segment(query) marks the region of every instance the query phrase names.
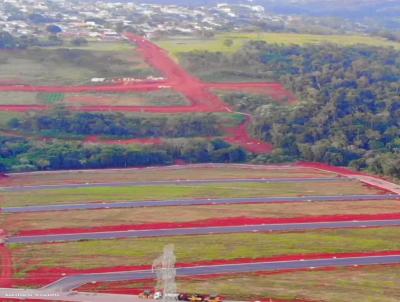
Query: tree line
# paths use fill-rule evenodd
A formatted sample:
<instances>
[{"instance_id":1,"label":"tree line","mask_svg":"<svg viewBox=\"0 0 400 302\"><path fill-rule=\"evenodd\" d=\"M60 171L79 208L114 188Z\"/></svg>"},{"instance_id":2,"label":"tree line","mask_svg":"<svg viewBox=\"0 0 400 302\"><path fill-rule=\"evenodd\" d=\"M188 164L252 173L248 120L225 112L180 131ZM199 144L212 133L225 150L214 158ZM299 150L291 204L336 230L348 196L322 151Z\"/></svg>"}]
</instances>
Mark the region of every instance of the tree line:
<instances>
[{"instance_id":1,"label":"tree line","mask_svg":"<svg viewBox=\"0 0 400 302\"><path fill-rule=\"evenodd\" d=\"M55 141L51 142L34 142L21 137L0 137L0 172L11 172L42 170L77 169L92 169L160 165L168 165L180 160L193 163L214 162L230 163L235 162L242 162L247 160L247 153L240 147L233 146L219 139L210 140L204 139L185 139L169 141L165 145L155 146L120 146L98 145L88 145L78 142Z\"/></svg>"},{"instance_id":2,"label":"tree line","mask_svg":"<svg viewBox=\"0 0 400 302\"><path fill-rule=\"evenodd\" d=\"M373 172L400 178L400 52L392 48L383 48L360 45L349 47L344 47L332 44L289 46L270 44L260 41L251 41L235 54L229 55L220 53L194 52L185 55L185 61L190 60L189 68L200 73L204 65L213 66L214 70L227 68L255 78L279 81L296 94L300 101L297 105L249 102L249 99L236 100L242 106L247 103L248 110L254 113L253 134L274 144L277 150L271 155L260 156L256 161L306 160L323 162L335 165L349 165L358 169L368 169Z\"/></svg>"},{"instance_id":3,"label":"tree line","mask_svg":"<svg viewBox=\"0 0 400 302\"><path fill-rule=\"evenodd\" d=\"M221 133L217 116L213 114L193 114L166 116L131 116L120 113L101 113L79 112L72 112L61 108L55 110L26 115L21 118L13 118L7 123L10 129L18 130L28 133L39 133L43 135L51 136L80 135L84 136L91 135L98 135L111 137L124 138L165 137L198 137L219 136Z\"/></svg>"}]
</instances>

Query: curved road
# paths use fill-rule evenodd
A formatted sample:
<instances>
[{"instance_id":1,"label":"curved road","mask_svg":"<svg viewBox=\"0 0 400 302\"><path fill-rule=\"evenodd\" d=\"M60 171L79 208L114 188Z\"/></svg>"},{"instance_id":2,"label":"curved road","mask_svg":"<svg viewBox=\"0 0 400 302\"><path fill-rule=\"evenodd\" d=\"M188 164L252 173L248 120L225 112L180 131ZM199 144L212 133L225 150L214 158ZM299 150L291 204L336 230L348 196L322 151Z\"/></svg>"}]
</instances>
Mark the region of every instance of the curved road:
<instances>
[{"instance_id":1,"label":"curved road","mask_svg":"<svg viewBox=\"0 0 400 302\"><path fill-rule=\"evenodd\" d=\"M63 184L61 185L47 185L25 186L18 186L0 187L0 191L9 192L35 191L40 190L49 190L62 189L79 188L108 187L142 186L163 185L168 185L207 184L230 183L310 183L346 182L346 181L351 182L352 180L348 178L330 177L323 177L319 178L248 178L216 179L194 180L172 180L150 181L120 182L98 183Z\"/></svg>"},{"instance_id":2,"label":"curved road","mask_svg":"<svg viewBox=\"0 0 400 302\"><path fill-rule=\"evenodd\" d=\"M269 262L257 262L237 264L214 265L177 268L177 277L236 273L246 273L266 271L273 271L299 269L333 267L339 267L367 265L400 264L400 253L397 255L373 256L368 256L318 259L306 260L275 261ZM153 279L156 275L149 270L142 270L138 271L133 271L110 273L87 274L65 277L41 289L48 291L69 291L91 282L95 281L100 282L125 281L147 279Z\"/></svg>"},{"instance_id":3,"label":"curved road","mask_svg":"<svg viewBox=\"0 0 400 302\"><path fill-rule=\"evenodd\" d=\"M349 221L322 222L302 223L265 224L250 225L232 226L202 227L180 228L140 230L114 231L94 232L67 234L61 234L22 236L12 236L7 238L7 243L21 243L28 244L37 243L60 242L87 240L101 240L112 239L135 238L141 238L171 236L198 235L218 234L270 232L305 231L323 229L346 228L375 227L379 227L400 226L400 219L390 219L386 220L365 220L359 221L355 220Z\"/></svg>"},{"instance_id":4,"label":"curved road","mask_svg":"<svg viewBox=\"0 0 400 302\"><path fill-rule=\"evenodd\" d=\"M153 201L136 201L105 203L107 202L99 203L65 204L16 207L8 207L0 209L2 213L21 213L44 212L62 211L71 210L85 210L129 208L154 207L175 206L208 205L240 204L253 203L251 204L261 203L280 203L303 202L324 202L335 201L340 202L378 200L400 200L400 195L388 194L382 195L379 194L375 195L348 195L326 196L314 196L292 197L269 197L247 198L233 198L211 199L187 199L175 200Z\"/></svg>"}]
</instances>

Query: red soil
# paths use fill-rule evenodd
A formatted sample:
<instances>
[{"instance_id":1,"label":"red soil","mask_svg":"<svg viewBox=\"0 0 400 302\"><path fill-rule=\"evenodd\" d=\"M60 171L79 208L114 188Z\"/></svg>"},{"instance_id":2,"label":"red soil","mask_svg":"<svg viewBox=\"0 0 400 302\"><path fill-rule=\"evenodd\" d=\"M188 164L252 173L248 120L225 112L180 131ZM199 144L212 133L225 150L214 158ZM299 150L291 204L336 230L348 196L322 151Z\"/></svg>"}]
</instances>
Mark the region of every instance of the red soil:
<instances>
[{"instance_id":1,"label":"red soil","mask_svg":"<svg viewBox=\"0 0 400 302\"><path fill-rule=\"evenodd\" d=\"M0 287L10 287L11 285L11 280L13 272L12 271L12 256L10 251L4 244L0 244Z\"/></svg>"},{"instance_id":2,"label":"red soil","mask_svg":"<svg viewBox=\"0 0 400 302\"><path fill-rule=\"evenodd\" d=\"M248 128L251 122L251 118L248 116L246 122L239 126L234 128L229 128L225 130L232 136L224 138L229 143L239 145L248 151L258 154L265 153L269 153L273 150L273 146L271 144L255 139L250 136L248 132Z\"/></svg>"},{"instance_id":3,"label":"red soil","mask_svg":"<svg viewBox=\"0 0 400 302\"><path fill-rule=\"evenodd\" d=\"M145 265L141 266L125 266L80 270L68 268L42 268L29 272L27 277L23 279L13 279L13 286L44 286L60 279L66 276L83 274L127 271L144 270L151 269L151 265ZM178 263L176 267L184 267L212 265L234 264L281 261L296 261L316 259L356 257L378 256L393 255L399 255L400 251L380 251L382 252L362 253L350 253L328 254L305 254L285 256L280 256L252 259L254 258L244 258L228 260L223 260L201 261L189 263ZM219 275L211 275L202 277L206 278L211 278ZM288 272L287 270L282 272ZM289 271L293 272L294 270Z\"/></svg>"},{"instance_id":4,"label":"red soil","mask_svg":"<svg viewBox=\"0 0 400 302\"><path fill-rule=\"evenodd\" d=\"M279 83L205 83L191 75L171 58L165 50L145 39L132 33L126 33L127 38L138 46L138 50L141 54L148 64L161 71L161 72L167 80L158 82L150 81L144 81L136 83L118 83L114 85L96 86L40 86L18 85L6 85L0 86L0 91L50 92L63 92L67 93L88 92L120 92L149 91L161 89L166 87L171 88L182 94L191 102L191 106L95 106L97 105L89 106L68 107L72 110L79 111L98 111L131 112L170 113L213 112L232 112L231 108L221 100L218 96L210 91L213 89L245 90L247 89L261 91L269 94L276 99L280 100L285 97L293 103L297 99ZM233 144L239 144L249 151L256 153L267 153L272 150L272 146L263 142L251 138L247 130L248 123L230 130L232 136L226 140ZM0 105L0 111L8 111L23 112L39 110L47 110L51 107L43 105Z\"/></svg>"},{"instance_id":5,"label":"red soil","mask_svg":"<svg viewBox=\"0 0 400 302\"><path fill-rule=\"evenodd\" d=\"M392 213L388 214L358 215L315 216L288 218L264 218L242 217L233 217L218 219L209 219L178 223L176 222L169 222L151 223L131 225L126 225L106 226L87 228L65 228L36 230L24 230L17 234L21 236L44 235L67 234L104 232L113 231L144 230L170 229L183 228L197 228L208 227L231 226L256 225L265 224L307 223L320 222L352 221L387 220L400 219L400 213Z\"/></svg>"}]
</instances>

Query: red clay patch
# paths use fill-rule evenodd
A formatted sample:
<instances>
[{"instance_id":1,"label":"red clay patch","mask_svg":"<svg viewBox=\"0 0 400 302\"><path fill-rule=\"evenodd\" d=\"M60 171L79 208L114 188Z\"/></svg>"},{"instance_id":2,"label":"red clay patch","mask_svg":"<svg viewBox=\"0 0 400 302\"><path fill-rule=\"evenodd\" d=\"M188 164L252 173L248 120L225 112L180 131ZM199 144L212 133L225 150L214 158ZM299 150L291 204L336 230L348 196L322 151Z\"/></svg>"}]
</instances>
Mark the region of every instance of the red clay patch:
<instances>
[{"instance_id":1,"label":"red clay patch","mask_svg":"<svg viewBox=\"0 0 400 302\"><path fill-rule=\"evenodd\" d=\"M13 273L12 268L12 256L10 251L4 244L0 244L0 287L10 287L12 282L11 278Z\"/></svg>"},{"instance_id":2,"label":"red clay patch","mask_svg":"<svg viewBox=\"0 0 400 302\"><path fill-rule=\"evenodd\" d=\"M265 153L269 153L273 150L273 146L271 144L255 139L250 136L248 132L248 128L251 122L251 118L247 116L246 122L239 126L234 128L229 128L225 130L230 134L230 137L226 137L225 140L229 143L238 145L242 146L246 150L258 154Z\"/></svg>"}]
</instances>

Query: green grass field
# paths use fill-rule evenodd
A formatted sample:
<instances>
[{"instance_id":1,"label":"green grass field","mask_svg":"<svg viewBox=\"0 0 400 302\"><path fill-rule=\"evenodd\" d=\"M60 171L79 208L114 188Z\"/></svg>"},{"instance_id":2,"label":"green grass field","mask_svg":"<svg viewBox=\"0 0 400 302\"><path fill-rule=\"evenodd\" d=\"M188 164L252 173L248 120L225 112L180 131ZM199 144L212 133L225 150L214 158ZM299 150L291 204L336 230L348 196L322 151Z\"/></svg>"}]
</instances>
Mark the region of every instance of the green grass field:
<instances>
[{"instance_id":1,"label":"green grass field","mask_svg":"<svg viewBox=\"0 0 400 302\"><path fill-rule=\"evenodd\" d=\"M317 35L305 34L283 33L227 33L225 34L220 34L211 39L204 39L181 37L174 37L164 40L156 41L157 44L166 49L176 57L181 53L197 50L201 51L222 52L234 52L238 50L247 42L251 40L261 40L269 43L273 43L289 45L291 44L302 45L308 44L331 43L347 46L362 44L373 46L386 47L393 47L400 50L400 43L388 41L383 38L375 37L351 35ZM224 41L228 39L233 40L233 46L225 46Z\"/></svg>"},{"instance_id":2,"label":"green grass field","mask_svg":"<svg viewBox=\"0 0 400 302\"><path fill-rule=\"evenodd\" d=\"M25 50L18 50L11 52L0 52L0 81L13 81L19 84L48 85L68 85L89 84L91 79L95 77L115 78L126 77L135 77L142 78L151 75L158 75L158 72L149 67L136 52L134 47L130 44L121 42L91 42L88 46L80 47L65 46L54 48L33 48Z\"/></svg>"},{"instance_id":3,"label":"green grass field","mask_svg":"<svg viewBox=\"0 0 400 302\"><path fill-rule=\"evenodd\" d=\"M14 267L17 274L25 273L42 267L84 269L102 267L111 267L125 265L138 265L151 264L166 244L174 244L178 262L189 262L222 259L255 258L269 257L281 255L288 255L322 253L336 253L399 250L400 246L399 238L400 234L400 228L380 228L329 230L291 233L277 233L265 234L259 233L219 235L188 236L111 240L89 241L48 244L13 244L9 246L12 250Z\"/></svg>"},{"instance_id":4,"label":"green grass field","mask_svg":"<svg viewBox=\"0 0 400 302\"><path fill-rule=\"evenodd\" d=\"M373 194L379 191L368 187L367 187L358 182L351 182L323 183L225 183L208 185L175 185L153 186L119 187L102 187L50 190L15 192L3 192L0 197L0 201L3 207L14 206L34 205L45 204L57 204L108 201L106 202L121 201L154 200L208 198L252 197L275 196L295 196L318 195L338 195L361 194Z\"/></svg>"},{"instance_id":5,"label":"green grass field","mask_svg":"<svg viewBox=\"0 0 400 302\"><path fill-rule=\"evenodd\" d=\"M48 93L26 92L0 92L0 105L49 105L62 104L74 106L182 106L189 105L188 101L183 95L168 89L164 89L162 90L143 93L137 92L139 93Z\"/></svg>"},{"instance_id":6,"label":"green grass field","mask_svg":"<svg viewBox=\"0 0 400 302\"><path fill-rule=\"evenodd\" d=\"M112 106L185 106L190 105L190 102L181 94L170 89L164 89L155 91L140 93L141 92L133 93L83 93L67 94L65 98L65 103L69 105L78 105L86 106L84 105Z\"/></svg>"},{"instance_id":7,"label":"green grass field","mask_svg":"<svg viewBox=\"0 0 400 302\"><path fill-rule=\"evenodd\" d=\"M292 167L268 167L260 166L254 169L243 166L228 166L218 167L188 166L183 169L179 168L121 169L111 169L101 170L100 174L98 170L72 171L73 172L60 171L53 171L49 173L10 174L6 181L10 185L30 185L53 184L83 183L88 182L90 183L142 181L161 180L198 179L251 178L279 178L324 177L335 177L333 173L306 168ZM0 113L0 122L2 115L4 120L10 113Z\"/></svg>"},{"instance_id":8,"label":"green grass field","mask_svg":"<svg viewBox=\"0 0 400 302\"><path fill-rule=\"evenodd\" d=\"M128 225L148 223L169 222L186 222L198 220L213 219L220 219L232 217L256 217L279 218L313 216L336 215L380 214L397 212L400 206L400 200L388 200L386 201L366 201L361 203L343 202L304 203L262 204L230 205L197 206L183 207L171 207L167 209L169 215L163 215L160 218L160 208L154 208L118 209L81 211L71 211L59 212L55 215L50 212L39 213L7 214L0 215L0 224L7 233L11 234L15 234L23 230L58 228L85 228L118 225Z\"/></svg>"},{"instance_id":9,"label":"green grass field","mask_svg":"<svg viewBox=\"0 0 400 302\"><path fill-rule=\"evenodd\" d=\"M189 280L179 280L179 287L180 291L185 292L218 293L229 298L244 300L265 299L269 297L277 299L294 300L342 302L396 302L400 300L399 282L400 278L400 266L379 266L375 267L364 267L353 269L338 269L327 272L322 270L303 272L294 272L282 274L264 275L249 274L241 276L220 277L212 280L204 280L193 278Z\"/></svg>"},{"instance_id":10,"label":"green grass field","mask_svg":"<svg viewBox=\"0 0 400 302\"><path fill-rule=\"evenodd\" d=\"M78 46L70 44L70 43L62 47L66 47L70 49L86 50L95 51L113 52L124 51L131 51L136 48L134 44L129 43L120 41L88 41L90 42L86 45ZM49 49L57 49L60 47L46 47Z\"/></svg>"}]
</instances>

